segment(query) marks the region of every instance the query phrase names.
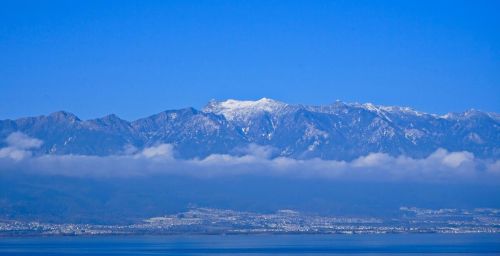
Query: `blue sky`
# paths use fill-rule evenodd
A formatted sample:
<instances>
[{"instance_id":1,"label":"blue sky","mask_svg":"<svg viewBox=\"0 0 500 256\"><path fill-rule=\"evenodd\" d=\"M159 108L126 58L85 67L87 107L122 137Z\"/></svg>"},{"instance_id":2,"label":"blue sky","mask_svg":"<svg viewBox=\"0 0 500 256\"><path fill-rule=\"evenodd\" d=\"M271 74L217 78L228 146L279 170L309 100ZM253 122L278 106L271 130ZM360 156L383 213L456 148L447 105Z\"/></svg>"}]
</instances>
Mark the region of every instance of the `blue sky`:
<instances>
[{"instance_id":1,"label":"blue sky","mask_svg":"<svg viewBox=\"0 0 500 256\"><path fill-rule=\"evenodd\" d=\"M67 110L85 119L112 113L131 120L169 109L190 106L201 108L209 99L254 99L268 97L292 103L326 104L339 100L350 102L372 102L376 104L410 106L419 110L436 113L465 110L470 108L500 112L500 3L495 1L48 1L3 1L0 10L0 119L51 113L57 110Z\"/></svg>"}]
</instances>

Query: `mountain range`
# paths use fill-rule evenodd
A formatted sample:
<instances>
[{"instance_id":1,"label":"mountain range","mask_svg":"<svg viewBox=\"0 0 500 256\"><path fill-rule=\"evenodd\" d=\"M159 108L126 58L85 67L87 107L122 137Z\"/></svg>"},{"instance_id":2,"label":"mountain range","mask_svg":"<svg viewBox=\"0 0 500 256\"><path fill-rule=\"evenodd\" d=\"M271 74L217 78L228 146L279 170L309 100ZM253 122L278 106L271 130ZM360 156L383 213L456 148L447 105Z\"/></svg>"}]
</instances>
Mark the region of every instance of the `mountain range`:
<instances>
[{"instance_id":1,"label":"mountain range","mask_svg":"<svg viewBox=\"0 0 500 256\"><path fill-rule=\"evenodd\" d=\"M350 160L375 152L385 153L395 156L404 155L416 158L425 157L440 148L452 151L468 151L481 158L500 158L500 114L471 110L443 115L430 114L417 111L407 107L387 106L368 104L336 102L329 105L315 106L283 103L272 99L263 98L255 101L228 100L224 101L211 101L202 109L186 108L166 111L133 121L126 121L113 114L98 119L82 120L72 113L61 111L47 115L0 121L0 147L7 146L6 137L15 132L20 132L43 141L42 145L33 151L34 155L51 154L70 154L103 156L112 155L129 154L142 149L164 143L172 144L177 158L202 158L212 154L229 154L233 155L246 154L244 149L251 145L266 146L272 156L284 156L299 159L315 158L341 160Z\"/></svg>"}]
</instances>

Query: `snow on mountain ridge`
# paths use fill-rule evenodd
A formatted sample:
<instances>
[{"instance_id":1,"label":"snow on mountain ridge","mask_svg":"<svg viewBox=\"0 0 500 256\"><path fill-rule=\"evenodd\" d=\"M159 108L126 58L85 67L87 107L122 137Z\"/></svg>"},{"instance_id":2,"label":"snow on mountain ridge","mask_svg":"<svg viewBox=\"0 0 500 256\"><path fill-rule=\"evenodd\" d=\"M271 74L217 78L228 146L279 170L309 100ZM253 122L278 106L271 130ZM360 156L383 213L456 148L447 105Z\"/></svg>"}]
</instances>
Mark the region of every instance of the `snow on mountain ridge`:
<instances>
[{"instance_id":1,"label":"snow on mountain ridge","mask_svg":"<svg viewBox=\"0 0 500 256\"><path fill-rule=\"evenodd\" d=\"M362 108L372 112L375 112L380 115L385 115L385 113L401 113L408 114L416 116L420 116L429 115L435 116L435 115L424 112L418 111L410 107L390 106L380 105L376 105L372 103L346 103L347 106Z\"/></svg>"},{"instance_id":2,"label":"snow on mountain ridge","mask_svg":"<svg viewBox=\"0 0 500 256\"><path fill-rule=\"evenodd\" d=\"M205 157L211 154L232 154L237 149L253 144L273 147L283 156L297 158L312 158L317 157L326 159L349 160L374 152L381 152L397 156L402 154L414 157L425 157L439 148L456 151L468 151L479 157L489 157L498 158L500 154L500 114L472 110L440 116L419 112L407 107L393 107L337 101L331 104L315 106L311 105L289 104L266 98L254 101L241 101L232 99L224 101L211 100L202 111L191 108L169 110L130 122L113 115L89 120L81 120L73 114L65 112L58 112L45 116L30 117L13 120L0 120L0 146L5 145L5 137L14 132L21 132L45 142L34 154L68 154L101 155L120 154L129 144L139 149L162 143L172 144L180 158Z\"/></svg>"},{"instance_id":3,"label":"snow on mountain ridge","mask_svg":"<svg viewBox=\"0 0 500 256\"><path fill-rule=\"evenodd\" d=\"M217 101L213 100L202 110L205 112L209 112L223 115L227 120L244 119L250 116L255 114L264 112L273 113L282 109L288 105L288 104L267 98L262 98L256 101L244 100L239 100L229 99L225 101Z\"/></svg>"},{"instance_id":4,"label":"snow on mountain ridge","mask_svg":"<svg viewBox=\"0 0 500 256\"><path fill-rule=\"evenodd\" d=\"M351 107L366 110L376 114L386 120L392 122L391 118L395 115L408 115L418 117L424 117L426 116L434 118L451 119L456 119L464 116L468 116L483 112L472 109L461 113L448 113L444 115L433 114L416 110L410 107L378 105L369 102L367 103L349 103L337 100L336 103L324 105L298 105L290 104L264 97L258 100L253 101L249 100L242 100L228 99L224 101L211 100L202 111L204 112L222 115L229 121L246 121L253 116L260 113L266 113L275 114L285 109L292 109L303 108L309 111L323 113L336 114L336 106L342 105L347 107ZM494 113L483 113L498 121L500 119L498 114Z\"/></svg>"}]
</instances>

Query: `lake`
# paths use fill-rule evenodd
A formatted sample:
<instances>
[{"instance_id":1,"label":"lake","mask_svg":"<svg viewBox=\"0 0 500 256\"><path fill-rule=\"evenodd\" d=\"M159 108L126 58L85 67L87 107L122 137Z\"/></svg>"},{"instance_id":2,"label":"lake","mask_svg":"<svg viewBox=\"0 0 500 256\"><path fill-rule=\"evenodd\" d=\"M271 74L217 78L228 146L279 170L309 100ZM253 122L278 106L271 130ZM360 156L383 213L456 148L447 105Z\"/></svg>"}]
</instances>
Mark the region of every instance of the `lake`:
<instances>
[{"instance_id":1,"label":"lake","mask_svg":"<svg viewBox=\"0 0 500 256\"><path fill-rule=\"evenodd\" d=\"M208 255L272 255L276 254L289 255L336 255L340 254L359 255L417 255L428 254L451 255L500 255L500 234L379 234L377 235L186 235L158 236L105 236L71 237L6 237L0 238L0 255Z\"/></svg>"}]
</instances>

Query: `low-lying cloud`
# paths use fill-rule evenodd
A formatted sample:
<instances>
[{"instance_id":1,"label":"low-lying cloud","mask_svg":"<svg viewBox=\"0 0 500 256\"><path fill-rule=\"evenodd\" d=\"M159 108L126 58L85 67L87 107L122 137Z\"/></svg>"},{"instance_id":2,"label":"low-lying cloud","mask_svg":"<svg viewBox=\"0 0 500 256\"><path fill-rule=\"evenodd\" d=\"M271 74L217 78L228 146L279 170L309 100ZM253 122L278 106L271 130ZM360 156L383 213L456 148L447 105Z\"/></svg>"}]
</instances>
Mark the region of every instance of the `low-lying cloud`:
<instances>
[{"instance_id":1,"label":"low-lying cloud","mask_svg":"<svg viewBox=\"0 0 500 256\"><path fill-rule=\"evenodd\" d=\"M426 158L417 159L405 156L392 156L382 153L374 153L349 161L341 161L317 159L302 160L284 157L272 157L273 148L265 146L252 145L239 151L244 154L238 156L219 154L214 154L202 159L174 159L174 147L169 144L161 144L141 150L131 147L126 148L123 155L105 156L69 155L51 155L33 156L29 150L41 146L43 142L20 133L13 133L7 139L8 146L0 149L0 171L21 172L82 177L124 177L167 174L172 175L189 175L197 177L217 177L221 175L237 175L248 174L252 175L339 179L413 181L481 181L496 182L500 180L500 160L491 160L477 159L471 152L451 152L440 148Z\"/></svg>"},{"instance_id":2,"label":"low-lying cloud","mask_svg":"<svg viewBox=\"0 0 500 256\"><path fill-rule=\"evenodd\" d=\"M31 156L31 152L30 149L39 148L43 143L40 139L32 138L20 132L14 132L9 135L6 139L7 147L1 148L0 151L0 158L9 158L18 161Z\"/></svg>"}]
</instances>

